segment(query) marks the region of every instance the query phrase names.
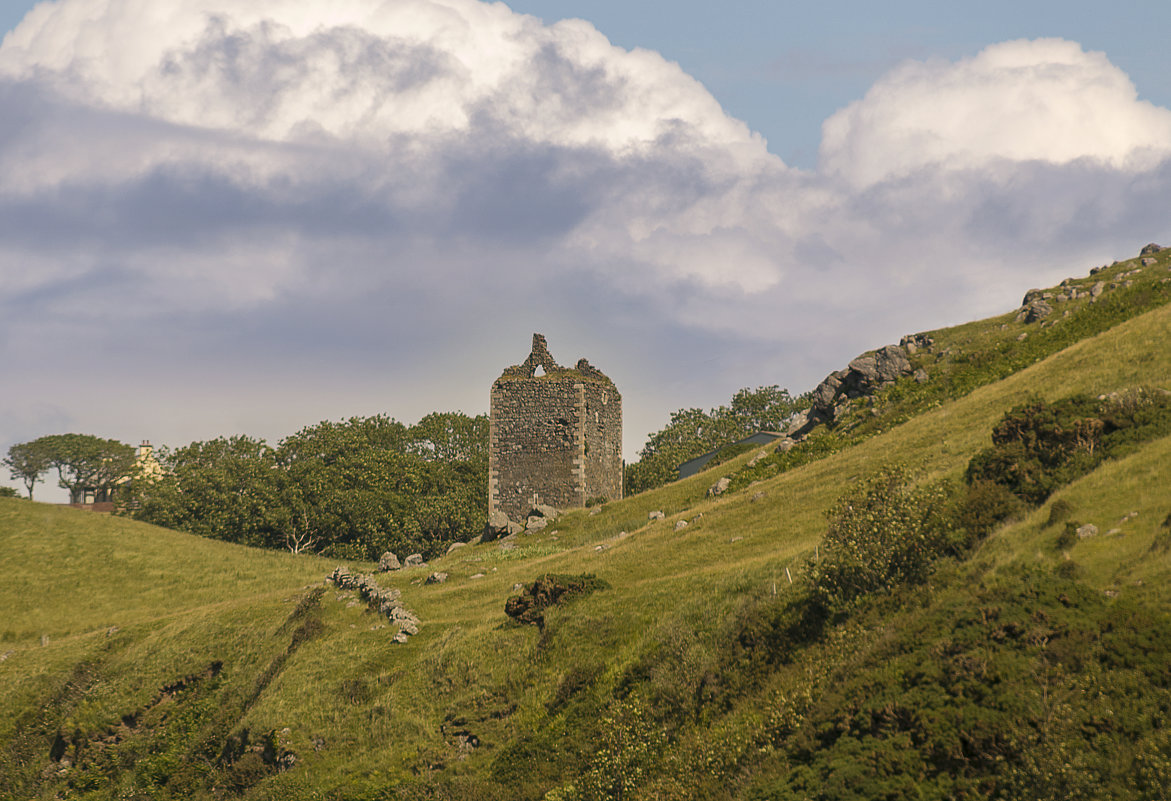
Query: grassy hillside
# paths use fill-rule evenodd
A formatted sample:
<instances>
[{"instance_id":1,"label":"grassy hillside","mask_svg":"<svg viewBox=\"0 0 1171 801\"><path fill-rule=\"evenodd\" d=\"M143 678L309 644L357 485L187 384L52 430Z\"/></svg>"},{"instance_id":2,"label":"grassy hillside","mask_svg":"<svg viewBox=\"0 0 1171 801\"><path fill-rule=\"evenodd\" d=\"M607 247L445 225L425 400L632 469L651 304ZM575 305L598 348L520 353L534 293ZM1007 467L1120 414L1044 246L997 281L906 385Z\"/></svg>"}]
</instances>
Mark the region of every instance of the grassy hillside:
<instances>
[{"instance_id":1,"label":"grassy hillside","mask_svg":"<svg viewBox=\"0 0 1171 801\"><path fill-rule=\"evenodd\" d=\"M833 453L713 499L706 493L717 478L744 470L751 453L689 479L602 508L569 513L543 532L459 549L428 566L379 576L422 621L419 634L398 645L393 628L350 593L322 583L334 563L231 546L125 521L0 497L0 609L0 795L16 798L789 798L1072 797L1091 779L1094 797L1150 798L1171 785L1171 741L1157 733L1171 722L1171 677L1163 651L1171 645L1171 606L1158 591L1171 567L1165 527L1171 437L1150 441L1060 490L1041 507L996 530L973 555L943 561L931 582L874 599L812 632L799 615L807 563L826 529L826 512L849 484L890 464L906 465L921 482L958 477L1004 413L1030 395L1050 400L1141 385L1171 388L1171 307L1153 301L1165 285L1152 271L1122 292L1143 289L1150 312L1108 318L1021 356L1021 343L1043 341L1040 329L999 318L937 333L932 393L901 385L876 402L897 411ZM548 610L541 628L516 624L504 614L505 600L543 573L596 575L608 586ZM1097 525L1100 536L1059 545L1065 521L1050 522L1058 502L1070 520ZM957 381L975 352L1009 354L970 384ZM422 583L435 570L449 573L444 584Z\"/></svg>"}]
</instances>

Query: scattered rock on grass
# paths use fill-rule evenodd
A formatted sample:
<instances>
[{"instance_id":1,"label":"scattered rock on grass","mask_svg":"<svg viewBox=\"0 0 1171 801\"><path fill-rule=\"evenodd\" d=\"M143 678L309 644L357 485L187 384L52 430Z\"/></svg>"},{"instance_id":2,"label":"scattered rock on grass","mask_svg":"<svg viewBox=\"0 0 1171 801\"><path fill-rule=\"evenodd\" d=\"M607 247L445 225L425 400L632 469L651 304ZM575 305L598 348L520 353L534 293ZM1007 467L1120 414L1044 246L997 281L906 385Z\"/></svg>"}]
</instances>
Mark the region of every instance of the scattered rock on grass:
<instances>
[{"instance_id":1,"label":"scattered rock on grass","mask_svg":"<svg viewBox=\"0 0 1171 801\"><path fill-rule=\"evenodd\" d=\"M1091 538L1097 536L1099 532L1097 526L1090 524L1086 524L1077 528L1076 532L1079 539Z\"/></svg>"},{"instance_id":2,"label":"scattered rock on grass","mask_svg":"<svg viewBox=\"0 0 1171 801\"><path fill-rule=\"evenodd\" d=\"M507 536L511 531L513 524L504 512L497 510L489 514L481 537L483 542L493 541L501 537Z\"/></svg>"},{"instance_id":3,"label":"scattered rock on grass","mask_svg":"<svg viewBox=\"0 0 1171 801\"><path fill-rule=\"evenodd\" d=\"M731 479L728 477L721 477L708 491L708 496L718 496L723 494L729 487L731 483Z\"/></svg>"},{"instance_id":4,"label":"scattered rock on grass","mask_svg":"<svg viewBox=\"0 0 1171 801\"><path fill-rule=\"evenodd\" d=\"M388 551L383 554L379 561L379 570L383 572L387 572L401 569L401 563L395 554Z\"/></svg>"}]
</instances>

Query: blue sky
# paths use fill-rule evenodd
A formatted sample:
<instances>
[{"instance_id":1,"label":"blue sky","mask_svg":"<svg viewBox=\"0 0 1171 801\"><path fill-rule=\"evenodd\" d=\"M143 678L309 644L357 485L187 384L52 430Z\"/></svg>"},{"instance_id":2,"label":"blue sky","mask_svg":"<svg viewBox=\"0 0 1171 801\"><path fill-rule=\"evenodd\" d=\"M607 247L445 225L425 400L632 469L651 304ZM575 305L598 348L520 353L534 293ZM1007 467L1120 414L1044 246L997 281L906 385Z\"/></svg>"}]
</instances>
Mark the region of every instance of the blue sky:
<instances>
[{"instance_id":1,"label":"blue sky","mask_svg":"<svg viewBox=\"0 0 1171 801\"><path fill-rule=\"evenodd\" d=\"M16 392L0 397L0 446L65 430L173 445L240 432L275 440L317 420L383 412L409 422L434 409L486 412L489 385L506 365L524 360L532 331L542 331L563 364L584 356L615 378L625 400L627 457L677 408L724 403L739 387L778 383L800 393L857 354L909 333L1009 310L1031 286L1050 284L1171 236L1171 76L1163 38L1171 13L1166 3L689 3L529 0L506 6L467 0L339 0L322 6L284 0L66 0L39 8L0 45L0 356ZM0 29L12 30L32 4L0 3Z\"/></svg>"}]
</instances>

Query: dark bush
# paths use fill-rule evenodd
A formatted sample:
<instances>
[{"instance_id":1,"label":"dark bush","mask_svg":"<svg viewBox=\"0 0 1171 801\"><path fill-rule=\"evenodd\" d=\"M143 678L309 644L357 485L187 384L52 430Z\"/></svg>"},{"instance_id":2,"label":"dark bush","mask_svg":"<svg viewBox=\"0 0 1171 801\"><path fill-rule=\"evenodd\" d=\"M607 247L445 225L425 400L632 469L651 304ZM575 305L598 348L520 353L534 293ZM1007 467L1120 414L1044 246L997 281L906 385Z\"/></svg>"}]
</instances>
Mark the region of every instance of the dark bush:
<instances>
[{"instance_id":1,"label":"dark bush","mask_svg":"<svg viewBox=\"0 0 1171 801\"><path fill-rule=\"evenodd\" d=\"M970 547L986 537L996 526L1022 513L1025 507L1022 501L1004 486L991 481L981 479L976 481L969 486L957 504L955 512L955 523L966 535L964 544Z\"/></svg>"},{"instance_id":2,"label":"dark bush","mask_svg":"<svg viewBox=\"0 0 1171 801\"><path fill-rule=\"evenodd\" d=\"M1171 513L1164 520L1156 533L1150 549L1153 552L1164 552L1171 551Z\"/></svg>"},{"instance_id":3,"label":"dark bush","mask_svg":"<svg viewBox=\"0 0 1171 801\"><path fill-rule=\"evenodd\" d=\"M1028 504L1041 504L1054 490L1091 471L1107 457L1123 455L1144 442L1171 433L1171 395L1160 390L1140 388L1097 398L1081 394L1054 402L1036 400L1010 410L992 430L992 446L973 457L966 471L967 482L989 481L1003 486Z\"/></svg>"},{"instance_id":4,"label":"dark bush","mask_svg":"<svg viewBox=\"0 0 1171 801\"><path fill-rule=\"evenodd\" d=\"M1055 543L1056 547L1060 550L1066 550L1072 547L1076 544L1078 538L1077 531L1081 524L1077 521L1070 521L1065 524L1063 531L1057 537Z\"/></svg>"},{"instance_id":5,"label":"dark bush","mask_svg":"<svg viewBox=\"0 0 1171 801\"><path fill-rule=\"evenodd\" d=\"M1058 499L1051 505L1049 516L1045 525L1047 527L1055 525L1066 520L1073 511L1072 505L1064 499Z\"/></svg>"}]
</instances>

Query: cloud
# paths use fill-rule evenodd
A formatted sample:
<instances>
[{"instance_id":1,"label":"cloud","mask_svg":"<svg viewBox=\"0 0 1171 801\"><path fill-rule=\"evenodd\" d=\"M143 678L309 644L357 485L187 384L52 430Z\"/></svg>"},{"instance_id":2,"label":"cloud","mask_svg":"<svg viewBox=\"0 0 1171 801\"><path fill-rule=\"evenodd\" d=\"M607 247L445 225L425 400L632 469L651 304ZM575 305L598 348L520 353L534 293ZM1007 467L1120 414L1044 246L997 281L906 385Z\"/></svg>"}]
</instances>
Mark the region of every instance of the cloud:
<instances>
[{"instance_id":1,"label":"cloud","mask_svg":"<svg viewBox=\"0 0 1171 801\"><path fill-rule=\"evenodd\" d=\"M1162 216L1171 182L1169 111L1138 101L1127 77L1103 56L1055 39L998 44L965 61L907 61L827 122L819 171L792 170L680 67L649 51L617 49L586 21L551 24L476 0L346 0L326 5L276 0L62 0L38 5L0 47L0 348L11 377L31 389L2 416L0 445L38 434L37 420L132 440L145 436L172 444L239 430L276 438L318 418L384 411L409 420L438 407L484 411L488 385L506 363L521 360L531 331L544 331L561 362L585 355L616 378L626 395L628 456L674 407L719 403L740 386L776 382L800 392L858 352L909 332L1005 310L1029 287L1077 273L1168 232Z\"/></svg>"},{"instance_id":2,"label":"cloud","mask_svg":"<svg viewBox=\"0 0 1171 801\"><path fill-rule=\"evenodd\" d=\"M860 187L910 174L916 170L998 169L1011 173L1014 163L1034 161L1060 165L1086 159L1129 171L1148 169L1171 154L1171 111L1140 100L1130 79L1101 52L1086 52L1076 43L1058 39L1014 40L988 47L972 58L953 63L937 61L907 61L883 77L860 99L830 117L823 126L821 168Z\"/></svg>"}]
</instances>

